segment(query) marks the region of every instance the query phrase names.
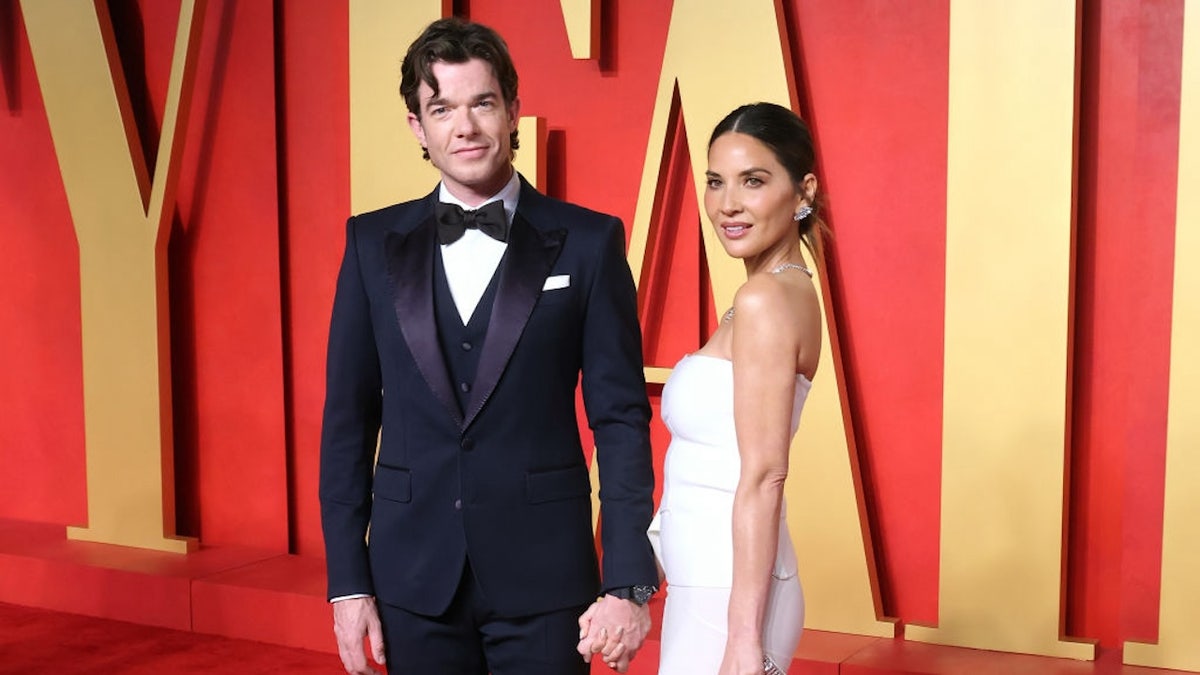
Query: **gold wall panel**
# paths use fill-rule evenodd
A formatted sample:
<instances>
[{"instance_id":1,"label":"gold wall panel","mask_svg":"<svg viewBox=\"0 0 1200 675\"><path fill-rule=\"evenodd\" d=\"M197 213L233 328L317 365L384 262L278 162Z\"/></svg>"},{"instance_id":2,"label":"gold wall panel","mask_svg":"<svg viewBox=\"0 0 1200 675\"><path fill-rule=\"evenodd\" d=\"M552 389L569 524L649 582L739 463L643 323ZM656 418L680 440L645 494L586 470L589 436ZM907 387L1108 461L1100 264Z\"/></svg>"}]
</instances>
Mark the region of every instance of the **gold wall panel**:
<instances>
[{"instance_id":1,"label":"gold wall panel","mask_svg":"<svg viewBox=\"0 0 1200 675\"><path fill-rule=\"evenodd\" d=\"M195 542L174 536L173 453L171 424L169 332L166 254L184 134L206 3L189 0L182 1L157 160L152 177L147 170L132 114L109 18L93 0L25 1L21 6L79 246L88 518L88 527L68 527L70 538L185 553Z\"/></svg>"},{"instance_id":2,"label":"gold wall panel","mask_svg":"<svg viewBox=\"0 0 1200 675\"><path fill-rule=\"evenodd\" d=\"M1072 1L1018 0L1002 3L953 0L950 7L950 28L945 343L939 611L938 627L907 626L908 640L1081 659L1094 659L1094 645L1061 640L1064 480L1073 215L1075 86L1077 3Z\"/></svg>"}]
</instances>

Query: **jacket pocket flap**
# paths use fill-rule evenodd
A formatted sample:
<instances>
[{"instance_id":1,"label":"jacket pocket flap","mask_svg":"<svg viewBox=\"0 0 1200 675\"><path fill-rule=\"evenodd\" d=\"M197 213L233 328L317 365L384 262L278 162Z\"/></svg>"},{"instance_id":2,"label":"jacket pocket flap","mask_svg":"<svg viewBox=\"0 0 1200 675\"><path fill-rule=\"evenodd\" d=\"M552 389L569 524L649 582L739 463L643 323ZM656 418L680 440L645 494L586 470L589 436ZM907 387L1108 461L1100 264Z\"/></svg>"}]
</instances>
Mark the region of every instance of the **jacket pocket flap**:
<instances>
[{"instance_id":1,"label":"jacket pocket flap","mask_svg":"<svg viewBox=\"0 0 1200 675\"><path fill-rule=\"evenodd\" d=\"M530 503L540 503L587 496L591 493L591 486L586 466L579 465L573 467L527 474L527 498Z\"/></svg>"},{"instance_id":2,"label":"jacket pocket flap","mask_svg":"<svg viewBox=\"0 0 1200 675\"><path fill-rule=\"evenodd\" d=\"M391 467L383 465L377 465L374 479L374 493L376 497L404 503L410 503L412 497L411 488L411 475L409 470Z\"/></svg>"}]
</instances>

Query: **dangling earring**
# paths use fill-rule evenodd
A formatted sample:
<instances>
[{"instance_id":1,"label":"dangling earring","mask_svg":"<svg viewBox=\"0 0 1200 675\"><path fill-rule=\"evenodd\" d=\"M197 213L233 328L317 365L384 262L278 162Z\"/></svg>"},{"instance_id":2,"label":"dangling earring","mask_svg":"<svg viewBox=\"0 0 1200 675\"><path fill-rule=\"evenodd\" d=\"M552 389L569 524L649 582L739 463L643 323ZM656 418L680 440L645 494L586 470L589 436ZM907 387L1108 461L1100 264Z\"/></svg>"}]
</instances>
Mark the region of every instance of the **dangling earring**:
<instances>
[{"instance_id":1,"label":"dangling earring","mask_svg":"<svg viewBox=\"0 0 1200 675\"><path fill-rule=\"evenodd\" d=\"M799 210L794 215L793 219L798 222L803 220L813 213L812 207L806 204L806 205L801 206Z\"/></svg>"}]
</instances>

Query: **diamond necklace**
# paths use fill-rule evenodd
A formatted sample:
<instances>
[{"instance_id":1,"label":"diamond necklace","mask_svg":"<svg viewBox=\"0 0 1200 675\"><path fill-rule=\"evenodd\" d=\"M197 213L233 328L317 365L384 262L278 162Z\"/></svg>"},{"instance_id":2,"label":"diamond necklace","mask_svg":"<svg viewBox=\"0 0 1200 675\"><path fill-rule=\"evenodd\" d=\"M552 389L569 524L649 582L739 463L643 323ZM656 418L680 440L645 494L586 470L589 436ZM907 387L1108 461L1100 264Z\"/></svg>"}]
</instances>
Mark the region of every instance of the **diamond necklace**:
<instances>
[{"instance_id":1,"label":"diamond necklace","mask_svg":"<svg viewBox=\"0 0 1200 675\"><path fill-rule=\"evenodd\" d=\"M784 271L793 269L802 271L811 278L813 275L812 271L804 265L790 262L784 262L770 270L770 274L778 274Z\"/></svg>"},{"instance_id":2,"label":"diamond necklace","mask_svg":"<svg viewBox=\"0 0 1200 675\"><path fill-rule=\"evenodd\" d=\"M812 271L804 265L791 262L784 262L770 270L769 273L774 274L778 274L788 270L799 270L805 273L811 278L813 275ZM722 318L722 322L726 322L732 319L734 315L734 308L730 307Z\"/></svg>"}]
</instances>

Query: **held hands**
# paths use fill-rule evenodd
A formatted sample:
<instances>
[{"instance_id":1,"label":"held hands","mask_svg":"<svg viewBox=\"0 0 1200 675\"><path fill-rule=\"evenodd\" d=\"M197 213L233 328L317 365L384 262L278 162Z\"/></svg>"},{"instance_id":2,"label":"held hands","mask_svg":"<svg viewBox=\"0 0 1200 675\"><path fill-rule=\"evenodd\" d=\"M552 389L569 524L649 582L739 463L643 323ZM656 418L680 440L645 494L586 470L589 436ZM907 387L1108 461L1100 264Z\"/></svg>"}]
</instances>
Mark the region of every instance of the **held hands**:
<instances>
[{"instance_id":1,"label":"held hands","mask_svg":"<svg viewBox=\"0 0 1200 675\"><path fill-rule=\"evenodd\" d=\"M339 654L345 671L350 675L379 675L370 665L365 657L363 641L365 635L369 640L372 656L377 663L385 664L385 657L382 630L374 598L368 597L358 597L333 602L334 630L337 641Z\"/></svg>"},{"instance_id":2,"label":"held hands","mask_svg":"<svg viewBox=\"0 0 1200 675\"><path fill-rule=\"evenodd\" d=\"M594 654L600 654L606 664L621 674L626 672L631 661L641 647L650 629L651 623L648 606L640 606L629 600L620 599L610 595L606 595L591 605L579 619L580 639L577 650L589 664Z\"/></svg>"}]
</instances>

